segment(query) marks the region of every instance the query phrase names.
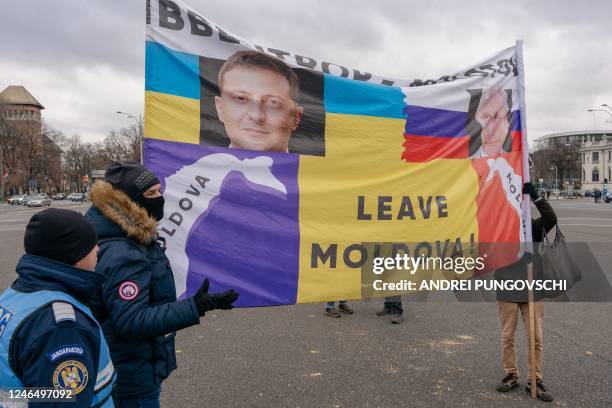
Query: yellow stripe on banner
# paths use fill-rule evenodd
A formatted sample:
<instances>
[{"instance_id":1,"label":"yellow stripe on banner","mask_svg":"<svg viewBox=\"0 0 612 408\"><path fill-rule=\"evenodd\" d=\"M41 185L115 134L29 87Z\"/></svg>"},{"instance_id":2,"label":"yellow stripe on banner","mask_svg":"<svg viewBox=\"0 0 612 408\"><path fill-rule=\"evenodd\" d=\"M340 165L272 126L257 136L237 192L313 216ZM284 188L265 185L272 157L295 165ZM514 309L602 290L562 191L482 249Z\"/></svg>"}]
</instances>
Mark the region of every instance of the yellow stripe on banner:
<instances>
[{"instance_id":1,"label":"yellow stripe on banner","mask_svg":"<svg viewBox=\"0 0 612 408\"><path fill-rule=\"evenodd\" d=\"M297 303L301 303L360 298L361 269L346 264L359 261L360 254L355 246L365 242L396 242L411 243L442 240L450 239L453 245L458 237L463 242L470 242L470 235L477 241L476 198L478 190L477 176L469 160L436 160L426 163L407 163L401 159L405 120L353 115L327 114L325 135L326 157L301 156L299 172L300 208L300 268ZM397 219L403 196L410 197L416 219ZM389 204L391 209L382 213L393 215L391 220L378 220L378 197L391 197ZM420 210L419 195L427 202L427 197L432 196L431 212L428 219ZM435 196L445 196L448 216L440 218ZM361 195L364 201L364 214L370 214L371 220L358 220L358 200ZM328 254L329 258L313 257L313 248Z\"/></svg>"},{"instance_id":2,"label":"yellow stripe on banner","mask_svg":"<svg viewBox=\"0 0 612 408\"><path fill-rule=\"evenodd\" d=\"M200 136L200 100L160 93L147 91L145 94L145 118L144 137L187 143L199 144Z\"/></svg>"}]
</instances>

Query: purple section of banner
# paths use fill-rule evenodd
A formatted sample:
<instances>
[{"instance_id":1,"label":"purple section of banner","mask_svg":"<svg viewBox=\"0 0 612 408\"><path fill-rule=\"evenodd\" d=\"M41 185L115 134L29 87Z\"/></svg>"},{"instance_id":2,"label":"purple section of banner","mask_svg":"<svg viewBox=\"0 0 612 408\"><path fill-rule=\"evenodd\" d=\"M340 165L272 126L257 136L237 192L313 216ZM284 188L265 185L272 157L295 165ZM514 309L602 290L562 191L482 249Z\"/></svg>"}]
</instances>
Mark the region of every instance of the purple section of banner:
<instances>
[{"instance_id":1,"label":"purple section of banner","mask_svg":"<svg viewBox=\"0 0 612 408\"><path fill-rule=\"evenodd\" d=\"M467 136L467 132L465 128L468 120L468 116L467 112L463 112L409 105L404 108L404 112L407 116L405 134L413 136L455 137L460 137ZM518 111L513 111L510 120L510 130L515 131L520 130L520 119Z\"/></svg>"},{"instance_id":2,"label":"purple section of banner","mask_svg":"<svg viewBox=\"0 0 612 408\"><path fill-rule=\"evenodd\" d=\"M225 179L221 187L220 195L213 199L208 209L198 218L191 231L187 242L186 251L189 261L186 296L192 296L206 277L211 281L210 292L219 292L234 288L241 294L236 306L261 306L291 304L296 302L299 261L299 194L297 182L299 156L294 154L247 151L145 139L145 164L164 182L165 178L172 175L182 167L195 162L206 155L217 153L229 153L240 159L252 158L264 155L273 158L272 174L287 188L287 196L250 182L240 172L232 172Z\"/></svg>"}]
</instances>

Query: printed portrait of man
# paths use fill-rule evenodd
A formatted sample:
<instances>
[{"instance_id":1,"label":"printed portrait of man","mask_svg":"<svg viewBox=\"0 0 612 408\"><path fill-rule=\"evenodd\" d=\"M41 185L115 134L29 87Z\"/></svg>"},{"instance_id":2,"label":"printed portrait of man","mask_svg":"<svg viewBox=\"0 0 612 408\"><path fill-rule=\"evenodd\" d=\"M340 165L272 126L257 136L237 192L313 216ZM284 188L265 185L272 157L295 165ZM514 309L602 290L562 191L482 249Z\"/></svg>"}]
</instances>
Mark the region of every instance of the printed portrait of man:
<instances>
[{"instance_id":1,"label":"printed portrait of man","mask_svg":"<svg viewBox=\"0 0 612 408\"><path fill-rule=\"evenodd\" d=\"M522 155L520 150L512 151L511 123L512 91L508 89L504 90L497 87L488 88L467 90L471 95L466 128L470 136L469 145L469 155L472 160L472 164L478 176L479 190L477 197L477 214L479 233L479 242L484 243L517 243L525 241L521 227L522 223ZM510 249L520 251L520 245L515 248L506 247L509 259L497 257L505 261L515 259L516 252L511 253ZM500 219L508 227L499 229Z\"/></svg>"},{"instance_id":2,"label":"printed portrait of man","mask_svg":"<svg viewBox=\"0 0 612 408\"><path fill-rule=\"evenodd\" d=\"M469 115L468 122L466 127L470 135L469 150L470 157L487 157L494 158L498 156L502 153L511 151L512 143L510 124L511 116L510 110L512 105L512 97L511 90L504 90L493 88L468 90L471 96L470 100Z\"/></svg>"},{"instance_id":3,"label":"printed portrait of man","mask_svg":"<svg viewBox=\"0 0 612 408\"><path fill-rule=\"evenodd\" d=\"M230 142L229 147L261 151L289 152L289 142L293 132L297 129L305 109L298 104L299 80L294 71L281 60L257 51L242 51L236 53L225 62L219 71L218 80L220 96L215 96L215 105L219 119L223 124Z\"/></svg>"}]
</instances>

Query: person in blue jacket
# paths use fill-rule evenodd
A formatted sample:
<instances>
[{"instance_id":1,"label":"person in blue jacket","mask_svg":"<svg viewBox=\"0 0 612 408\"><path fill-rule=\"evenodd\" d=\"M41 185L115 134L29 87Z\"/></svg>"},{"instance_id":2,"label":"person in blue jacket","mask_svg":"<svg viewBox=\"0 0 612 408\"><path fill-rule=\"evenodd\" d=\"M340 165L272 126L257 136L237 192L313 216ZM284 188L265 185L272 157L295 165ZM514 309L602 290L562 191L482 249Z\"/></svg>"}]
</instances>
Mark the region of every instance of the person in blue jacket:
<instances>
[{"instance_id":1,"label":"person in blue jacket","mask_svg":"<svg viewBox=\"0 0 612 408\"><path fill-rule=\"evenodd\" d=\"M175 343L175 331L198 324L201 316L212 309L231 309L239 294L232 289L220 294L208 294L209 281L205 280L202 286L193 297L177 301L174 280L169 261L166 256L164 243L156 232L157 222L163 218L164 199L160 192L160 180L145 167L135 162L115 162L107 169L104 180L96 181L90 190L90 198L93 204L86 214L86 218L94 225L99 239L98 271L107 277L98 296L92 301L95 315L101 323L118 375L117 385L118 405L122 407L159 407L161 382L176 368Z\"/></svg>"},{"instance_id":2,"label":"person in blue jacket","mask_svg":"<svg viewBox=\"0 0 612 408\"><path fill-rule=\"evenodd\" d=\"M24 240L26 254L22 256L16 267L18 278L0 296L0 391L5 402L19 390L31 387L38 387L57 390L74 397L71 401L59 399L54 402L44 399L30 402L30 407L114 407L112 393L116 377L106 342L100 327L86 304L105 278L95 270L98 248L95 230L79 212L62 209L47 209L34 215L27 225Z\"/></svg>"}]
</instances>

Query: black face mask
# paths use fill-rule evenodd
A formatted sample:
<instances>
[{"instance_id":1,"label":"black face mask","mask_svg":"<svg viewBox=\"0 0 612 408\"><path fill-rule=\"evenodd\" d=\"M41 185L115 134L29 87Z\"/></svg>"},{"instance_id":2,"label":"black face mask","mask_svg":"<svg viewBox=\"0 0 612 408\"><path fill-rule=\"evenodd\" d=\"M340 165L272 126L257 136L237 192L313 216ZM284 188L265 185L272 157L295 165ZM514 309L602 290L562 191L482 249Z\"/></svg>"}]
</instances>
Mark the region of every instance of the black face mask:
<instances>
[{"instance_id":1,"label":"black face mask","mask_svg":"<svg viewBox=\"0 0 612 408\"><path fill-rule=\"evenodd\" d=\"M146 198L142 197L139 202L147 211L149 215L153 217L158 221L162 219L164 215L164 205L165 201L163 196L152 198Z\"/></svg>"}]
</instances>

